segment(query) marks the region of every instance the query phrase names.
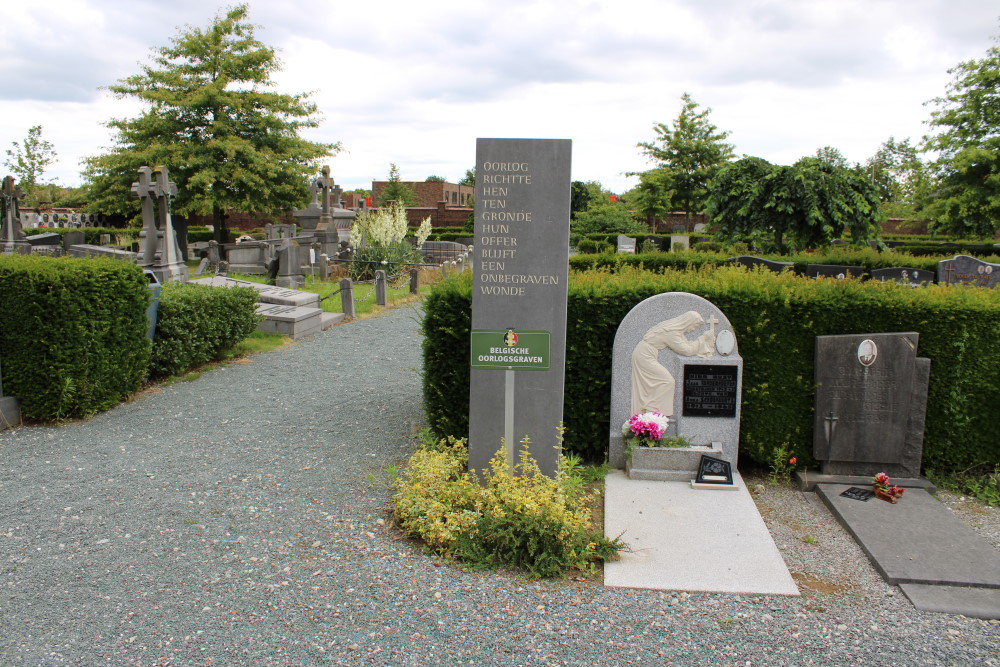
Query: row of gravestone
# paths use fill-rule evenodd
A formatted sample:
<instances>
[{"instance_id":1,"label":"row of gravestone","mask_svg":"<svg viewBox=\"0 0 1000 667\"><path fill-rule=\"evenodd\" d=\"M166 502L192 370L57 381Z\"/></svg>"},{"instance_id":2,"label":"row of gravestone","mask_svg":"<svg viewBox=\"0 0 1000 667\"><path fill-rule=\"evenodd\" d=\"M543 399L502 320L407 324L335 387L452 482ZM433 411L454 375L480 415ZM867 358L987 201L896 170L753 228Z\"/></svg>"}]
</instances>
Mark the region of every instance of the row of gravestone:
<instances>
[{"instance_id":1,"label":"row of gravestone","mask_svg":"<svg viewBox=\"0 0 1000 667\"><path fill-rule=\"evenodd\" d=\"M940 261L936 272L924 269L901 267L875 269L870 272L871 279L883 282L896 282L916 287L934 283L947 284L962 284L993 288L1000 282L1000 264L986 262L970 256L958 255L953 258ZM849 277L858 278L864 277L865 271L862 267L818 264L807 265L805 276L815 278L823 277L841 279ZM781 262L750 256L731 257L729 263L745 266L749 268L760 267L776 272L791 270L794 266L792 262Z\"/></svg>"},{"instance_id":2,"label":"row of gravestone","mask_svg":"<svg viewBox=\"0 0 1000 667\"><path fill-rule=\"evenodd\" d=\"M738 456L743 366L733 328L723 312L702 296L674 292L652 296L634 307L623 319L616 334L613 349L609 461L612 466L626 469L631 478L685 481L695 478L703 456L720 460L734 469ZM816 384L813 451L825 474L870 477L881 470L894 477L915 478L920 475L930 364L930 359L917 357L918 332L817 336L814 367ZM643 448L628 445L635 432L629 428L634 416L652 412L670 418L666 434L684 437L689 443L681 448Z\"/></svg>"}]
</instances>

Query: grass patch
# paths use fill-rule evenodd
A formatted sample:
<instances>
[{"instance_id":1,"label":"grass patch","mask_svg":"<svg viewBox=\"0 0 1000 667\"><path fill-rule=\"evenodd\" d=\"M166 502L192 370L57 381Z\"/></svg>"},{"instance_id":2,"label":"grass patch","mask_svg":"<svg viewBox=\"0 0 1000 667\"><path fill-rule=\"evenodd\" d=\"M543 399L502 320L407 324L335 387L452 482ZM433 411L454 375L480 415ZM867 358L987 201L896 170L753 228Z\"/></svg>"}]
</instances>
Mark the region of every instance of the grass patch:
<instances>
[{"instance_id":1,"label":"grass patch","mask_svg":"<svg viewBox=\"0 0 1000 667\"><path fill-rule=\"evenodd\" d=\"M956 473L942 473L931 470L927 470L927 476L936 486L953 494L971 496L990 506L1000 506L1000 489L997 484L1000 479L1000 465L995 466L991 469L984 464Z\"/></svg>"}]
</instances>

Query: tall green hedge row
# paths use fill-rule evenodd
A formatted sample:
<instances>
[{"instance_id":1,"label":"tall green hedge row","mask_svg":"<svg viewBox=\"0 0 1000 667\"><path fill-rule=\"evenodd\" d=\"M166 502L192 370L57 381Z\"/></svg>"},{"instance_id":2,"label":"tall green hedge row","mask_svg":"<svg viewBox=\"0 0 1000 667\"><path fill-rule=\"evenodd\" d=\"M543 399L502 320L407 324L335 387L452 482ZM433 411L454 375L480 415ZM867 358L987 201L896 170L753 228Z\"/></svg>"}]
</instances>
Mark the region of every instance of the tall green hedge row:
<instances>
[{"instance_id":1,"label":"tall green hedge row","mask_svg":"<svg viewBox=\"0 0 1000 667\"><path fill-rule=\"evenodd\" d=\"M674 253L651 253L645 254L609 253L598 255L579 255L570 257L570 269L577 271L602 269L614 272L628 267L641 268L655 272L671 269L697 269L703 266L727 266L731 255L717 252L702 252L693 250ZM902 252L882 253L869 249L845 249L832 249L824 254L802 253L784 256L773 255L754 255L763 258L781 262L793 262L793 272L804 275L809 264L861 266L867 274L879 268L906 267L936 271L938 263L944 256L915 256ZM1000 256L984 257L986 261L1000 262Z\"/></svg>"},{"instance_id":2,"label":"tall green hedge row","mask_svg":"<svg viewBox=\"0 0 1000 667\"><path fill-rule=\"evenodd\" d=\"M667 271L658 274L627 268L571 274L568 308L567 355L564 417L567 447L592 460L605 458L609 425L610 382L613 339L619 323L634 305L655 294L673 291L691 292L714 302L732 322L744 364L741 452L765 464L775 448L787 443L800 462L811 462L814 394L814 343L816 335L913 331L920 333L918 354L932 359L924 451L925 467L957 471L979 463L1000 463L1000 422L993 413L1000 400L1000 292L959 286L937 286L915 289L870 281L805 279L792 274L721 267L696 271ZM471 277L462 274L440 284L425 301L424 398L429 425L440 434L467 435Z\"/></svg>"},{"instance_id":3,"label":"tall green hedge row","mask_svg":"<svg viewBox=\"0 0 1000 667\"><path fill-rule=\"evenodd\" d=\"M0 257L0 361L4 393L19 397L23 416L41 420L82 417L109 408L139 388L146 375L150 353L146 314L149 292L147 279L136 265L100 258L85 260L17 255Z\"/></svg>"},{"instance_id":4,"label":"tall green hedge row","mask_svg":"<svg viewBox=\"0 0 1000 667\"><path fill-rule=\"evenodd\" d=\"M186 284L168 284L163 286L160 299L154 345L150 362L150 376L154 378L173 375L218 359L232 346L248 337L257 328L260 318L256 313L257 292L250 288L219 289L204 285Z\"/></svg>"},{"instance_id":5,"label":"tall green hedge row","mask_svg":"<svg viewBox=\"0 0 1000 667\"><path fill-rule=\"evenodd\" d=\"M255 290L243 288L226 290L194 285L163 285L153 346L147 337L147 308L150 298L148 280L138 265L101 258L82 259L11 255L0 257L0 366L5 394L19 397L24 417L42 421L84 417L112 407L139 388L147 378L175 374L215 359L251 334L258 324Z\"/></svg>"}]
</instances>

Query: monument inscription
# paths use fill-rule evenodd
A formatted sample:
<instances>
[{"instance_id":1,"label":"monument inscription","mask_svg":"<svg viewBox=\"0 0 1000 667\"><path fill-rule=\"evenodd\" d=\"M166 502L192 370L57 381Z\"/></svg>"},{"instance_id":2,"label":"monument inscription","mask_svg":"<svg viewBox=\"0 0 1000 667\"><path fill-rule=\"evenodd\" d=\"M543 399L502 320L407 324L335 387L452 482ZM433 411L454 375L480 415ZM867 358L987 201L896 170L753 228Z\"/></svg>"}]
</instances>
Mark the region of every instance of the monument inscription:
<instances>
[{"instance_id":1,"label":"monument inscription","mask_svg":"<svg viewBox=\"0 0 1000 667\"><path fill-rule=\"evenodd\" d=\"M558 461L558 429L562 421L568 267L571 141L565 140L531 139L477 139L476 171L475 248L470 373L470 469L485 469L503 442L511 461L520 442L528 437L530 453L545 474L554 475Z\"/></svg>"},{"instance_id":2,"label":"monument inscription","mask_svg":"<svg viewBox=\"0 0 1000 667\"><path fill-rule=\"evenodd\" d=\"M719 417L735 417L738 401L738 367L734 365L695 365L685 364L684 369L683 416Z\"/></svg>"}]
</instances>

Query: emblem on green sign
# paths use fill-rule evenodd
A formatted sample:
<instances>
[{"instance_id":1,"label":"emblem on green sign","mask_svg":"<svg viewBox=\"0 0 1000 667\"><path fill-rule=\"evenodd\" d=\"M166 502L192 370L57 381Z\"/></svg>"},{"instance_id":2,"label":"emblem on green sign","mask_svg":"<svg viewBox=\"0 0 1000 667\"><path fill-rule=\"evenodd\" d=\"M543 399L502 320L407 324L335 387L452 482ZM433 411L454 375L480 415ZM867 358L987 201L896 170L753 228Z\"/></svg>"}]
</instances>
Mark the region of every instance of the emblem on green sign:
<instances>
[{"instance_id":1,"label":"emblem on green sign","mask_svg":"<svg viewBox=\"0 0 1000 667\"><path fill-rule=\"evenodd\" d=\"M472 330L470 335L471 343L471 367L477 369L516 370L549 370L550 331L517 331L513 328L492 330Z\"/></svg>"}]
</instances>

